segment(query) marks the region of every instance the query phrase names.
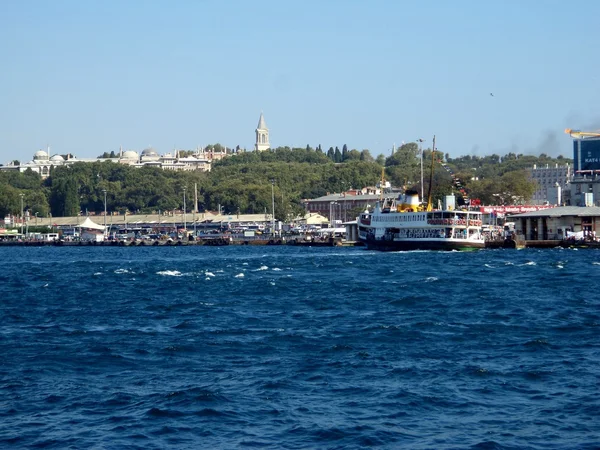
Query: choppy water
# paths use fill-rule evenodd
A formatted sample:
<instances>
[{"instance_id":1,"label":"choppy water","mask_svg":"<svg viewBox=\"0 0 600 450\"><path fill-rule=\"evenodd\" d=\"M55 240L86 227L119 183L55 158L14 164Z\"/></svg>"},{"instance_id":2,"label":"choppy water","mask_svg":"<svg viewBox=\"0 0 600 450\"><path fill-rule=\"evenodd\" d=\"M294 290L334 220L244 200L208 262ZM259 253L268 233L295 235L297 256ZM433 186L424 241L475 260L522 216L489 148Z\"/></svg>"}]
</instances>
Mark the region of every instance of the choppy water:
<instances>
[{"instance_id":1,"label":"choppy water","mask_svg":"<svg viewBox=\"0 0 600 450\"><path fill-rule=\"evenodd\" d=\"M368 447L424 449L600 449L600 252L588 250L504 250L469 253L447 252L374 253L360 248L236 247L1 248L4 264L0 276L0 447L51 448L355 448Z\"/></svg>"}]
</instances>

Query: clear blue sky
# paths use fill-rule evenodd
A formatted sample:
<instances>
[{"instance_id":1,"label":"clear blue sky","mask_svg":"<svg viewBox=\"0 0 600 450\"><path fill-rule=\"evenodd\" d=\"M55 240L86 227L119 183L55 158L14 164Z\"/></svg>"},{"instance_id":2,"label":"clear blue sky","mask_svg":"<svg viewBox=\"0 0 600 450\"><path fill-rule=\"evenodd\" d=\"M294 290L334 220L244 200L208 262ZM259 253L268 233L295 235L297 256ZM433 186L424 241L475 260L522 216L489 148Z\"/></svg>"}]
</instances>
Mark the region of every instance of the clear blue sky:
<instances>
[{"instance_id":1,"label":"clear blue sky","mask_svg":"<svg viewBox=\"0 0 600 450\"><path fill-rule=\"evenodd\" d=\"M516 153L572 156L570 140L563 128L600 129L600 61L598 57L600 5L599 1L526 0L322 1L155 1L7 0L0 2L0 164L12 159L29 160L35 151L50 144L52 152L90 158L122 147L139 151L152 144L160 153L214 143L252 148L260 111L264 111L273 146L343 146L389 155L392 145L424 138L429 146L435 133L439 150L454 156Z\"/></svg>"}]
</instances>

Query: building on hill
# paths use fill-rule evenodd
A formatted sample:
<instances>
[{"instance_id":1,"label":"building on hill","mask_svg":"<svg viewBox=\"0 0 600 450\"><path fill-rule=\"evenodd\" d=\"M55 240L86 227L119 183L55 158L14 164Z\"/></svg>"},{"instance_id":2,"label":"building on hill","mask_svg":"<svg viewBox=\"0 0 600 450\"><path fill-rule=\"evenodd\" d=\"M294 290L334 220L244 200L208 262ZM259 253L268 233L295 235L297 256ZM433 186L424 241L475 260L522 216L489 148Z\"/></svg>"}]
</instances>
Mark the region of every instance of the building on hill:
<instances>
[{"instance_id":1,"label":"building on hill","mask_svg":"<svg viewBox=\"0 0 600 450\"><path fill-rule=\"evenodd\" d=\"M539 167L535 165L529 171L530 179L537 183L537 188L531 199L531 204L536 205L548 204L556 205L560 205L569 200L569 185L572 173L571 166L568 164L561 166L557 164L551 168L547 163L545 167Z\"/></svg>"},{"instance_id":2,"label":"building on hill","mask_svg":"<svg viewBox=\"0 0 600 450\"><path fill-rule=\"evenodd\" d=\"M50 167L71 165L80 162L92 163L97 162L110 162L137 167L155 166L164 170L187 171L200 171L207 172L212 170L212 162L225 158L229 155L227 147L219 150L212 148L202 149L198 148L194 151L182 151L176 150L172 153L160 154L150 147L143 150L140 154L133 150L124 151L121 149L115 158L79 158L69 155L65 158L58 154L50 156L50 147L46 151L40 150L34 154L33 160L16 165L11 163L0 167L0 170L24 172L30 170L40 174L42 178L47 178L50 174ZM191 156L183 156L185 154Z\"/></svg>"},{"instance_id":3,"label":"building on hill","mask_svg":"<svg viewBox=\"0 0 600 450\"><path fill-rule=\"evenodd\" d=\"M40 150L35 153L32 160L27 162L16 165L11 163L0 167L0 170L7 171L14 171L23 172L30 170L39 174L43 178L47 178L50 174L51 167L70 165L79 162L87 162L106 161L119 162L119 158L104 158L82 159L77 158L70 155L66 155L66 158L61 155L57 154L50 156L50 148L48 147L46 151Z\"/></svg>"},{"instance_id":4,"label":"building on hill","mask_svg":"<svg viewBox=\"0 0 600 450\"><path fill-rule=\"evenodd\" d=\"M255 150L260 151L268 150L270 148L269 135L269 129L267 128L263 113L261 112L259 120L258 125L255 131L256 135Z\"/></svg>"}]
</instances>

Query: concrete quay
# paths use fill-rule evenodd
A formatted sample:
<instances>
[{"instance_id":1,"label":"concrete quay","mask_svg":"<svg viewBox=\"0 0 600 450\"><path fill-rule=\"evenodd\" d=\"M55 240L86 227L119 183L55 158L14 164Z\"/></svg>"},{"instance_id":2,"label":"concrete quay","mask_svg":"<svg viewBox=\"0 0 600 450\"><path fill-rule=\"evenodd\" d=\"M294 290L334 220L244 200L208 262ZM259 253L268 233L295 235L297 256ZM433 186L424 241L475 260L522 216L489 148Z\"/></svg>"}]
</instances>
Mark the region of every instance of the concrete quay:
<instances>
[{"instance_id":1,"label":"concrete quay","mask_svg":"<svg viewBox=\"0 0 600 450\"><path fill-rule=\"evenodd\" d=\"M23 241L0 241L0 246L19 246L23 247L36 246L85 247L141 247L145 246L160 247L183 246L216 246L243 245L262 246L283 245L313 247L339 247L362 246L362 242L344 241L338 238L317 241L291 237L267 239L252 239L221 237L212 237L193 240L138 240L104 241L103 242L66 240L50 241L33 240Z\"/></svg>"}]
</instances>

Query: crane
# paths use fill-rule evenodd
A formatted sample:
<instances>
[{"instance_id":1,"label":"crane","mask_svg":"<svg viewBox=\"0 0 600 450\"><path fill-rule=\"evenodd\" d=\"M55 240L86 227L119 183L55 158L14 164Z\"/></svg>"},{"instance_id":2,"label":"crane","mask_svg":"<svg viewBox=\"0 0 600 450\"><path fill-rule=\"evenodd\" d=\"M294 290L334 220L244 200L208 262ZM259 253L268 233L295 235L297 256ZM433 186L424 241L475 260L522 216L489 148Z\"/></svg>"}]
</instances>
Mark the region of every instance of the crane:
<instances>
[{"instance_id":1,"label":"crane","mask_svg":"<svg viewBox=\"0 0 600 450\"><path fill-rule=\"evenodd\" d=\"M578 139L580 139L592 137L600 137L600 131L584 131L567 128L566 130L565 128L565 133L570 135L572 137Z\"/></svg>"}]
</instances>

